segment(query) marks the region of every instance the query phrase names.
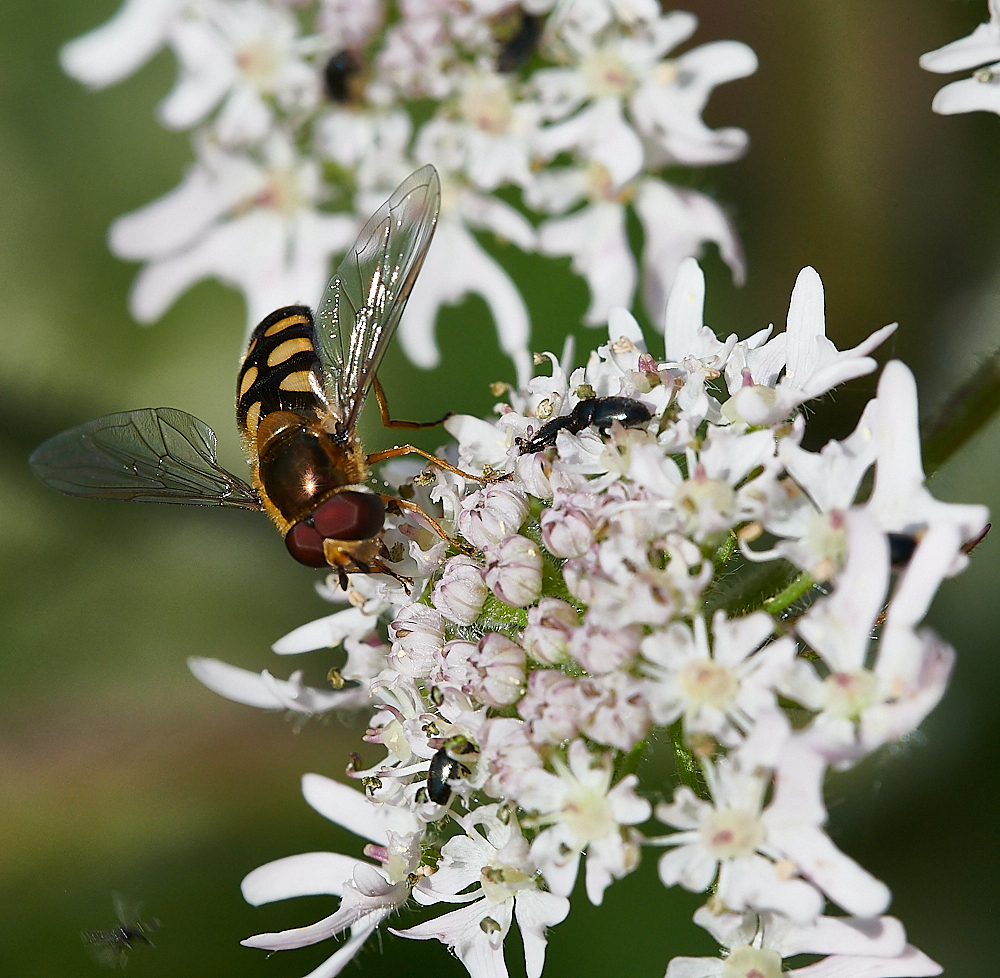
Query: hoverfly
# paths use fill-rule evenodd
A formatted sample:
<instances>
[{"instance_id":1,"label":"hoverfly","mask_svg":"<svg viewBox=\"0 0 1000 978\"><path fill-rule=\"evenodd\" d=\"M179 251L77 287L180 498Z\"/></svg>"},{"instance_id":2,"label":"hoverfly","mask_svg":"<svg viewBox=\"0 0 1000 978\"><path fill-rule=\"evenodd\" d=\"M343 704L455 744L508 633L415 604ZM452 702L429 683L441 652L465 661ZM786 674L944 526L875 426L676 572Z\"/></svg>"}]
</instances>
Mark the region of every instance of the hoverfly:
<instances>
[{"instance_id":1,"label":"hoverfly","mask_svg":"<svg viewBox=\"0 0 1000 978\"><path fill-rule=\"evenodd\" d=\"M30 457L31 470L47 485L66 494L88 497L223 506L265 511L280 531L293 558L310 567L333 567L345 589L349 573L382 573L409 584L382 561L389 555L381 538L386 511L410 510L422 516L443 538L450 539L440 525L411 502L375 492L366 485L371 464L412 453L470 480L491 482L493 477L471 475L409 444L366 455L354 433L368 392L373 387L385 426L413 429L432 427L447 419L425 423L392 420L376 373L396 328L434 232L440 203L440 184L435 168L426 165L409 176L367 223L328 286L315 318L308 306L288 306L271 313L252 331L237 376L237 423L251 472L251 485L217 465L215 433L203 421L174 408L147 408L109 415L61 433L40 446Z\"/></svg>"},{"instance_id":2,"label":"hoverfly","mask_svg":"<svg viewBox=\"0 0 1000 978\"><path fill-rule=\"evenodd\" d=\"M94 931L87 930L81 931L81 938L95 962L109 968L125 967L129 953L135 945L143 944L154 948L149 936L160 924L156 917L144 923L140 918L141 905L131 905L116 891L111 897L119 923L111 929Z\"/></svg>"}]
</instances>

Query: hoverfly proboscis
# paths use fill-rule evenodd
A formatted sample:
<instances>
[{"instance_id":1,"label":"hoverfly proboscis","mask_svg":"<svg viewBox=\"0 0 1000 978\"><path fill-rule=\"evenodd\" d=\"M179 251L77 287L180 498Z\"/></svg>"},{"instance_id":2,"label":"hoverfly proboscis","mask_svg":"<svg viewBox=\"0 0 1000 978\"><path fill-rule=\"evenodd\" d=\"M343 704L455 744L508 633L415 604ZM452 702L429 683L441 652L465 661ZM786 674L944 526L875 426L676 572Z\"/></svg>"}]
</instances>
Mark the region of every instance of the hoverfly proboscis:
<instances>
[{"instance_id":1,"label":"hoverfly proboscis","mask_svg":"<svg viewBox=\"0 0 1000 978\"><path fill-rule=\"evenodd\" d=\"M41 445L30 457L31 470L49 487L74 496L224 506L265 511L280 531L293 558L310 567L332 567L345 591L350 573L385 573L405 585L410 583L383 562L387 553L382 537L386 512L414 511L445 539L464 549L413 502L375 492L367 484L372 464L405 454L418 454L437 466L476 482L494 481L496 477L470 474L410 444L366 454L354 433L368 392L373 388L385 427L414 429L434 427L447 419L424 423L392 420L376 375L434 234L440 203L440 184L435 168L426 165L409 176L367 223L331 281L314 318L308 306L288 306L271 313L252 331L237 377L237 423L252 475L250 485L217 464L215 433L205 422L174 408L147 408L109 415L61 433Z\"/></svg>"}]
</instances>

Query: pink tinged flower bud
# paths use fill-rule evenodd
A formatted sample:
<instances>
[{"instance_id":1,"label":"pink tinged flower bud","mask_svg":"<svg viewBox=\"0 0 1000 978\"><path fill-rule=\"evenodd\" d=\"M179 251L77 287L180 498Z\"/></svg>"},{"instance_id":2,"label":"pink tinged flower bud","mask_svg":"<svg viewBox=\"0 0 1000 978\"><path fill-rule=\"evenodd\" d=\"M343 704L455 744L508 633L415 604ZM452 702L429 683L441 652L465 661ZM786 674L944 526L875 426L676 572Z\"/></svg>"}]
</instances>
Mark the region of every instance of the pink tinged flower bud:
<instances>
[{"instance_id":1,"label":"pink tinged flower bud","mask_svg":"<svg viewBox=\"0 0 1000 978\"><path fill-rule=\"evenodd\" d=\"M585 554L593 542L593 526L584 511L571 508L552 508L544 511L541 517L541 523L543 542L550 553L562 558L575 558Z\"/></svg>"},{"instance_id":2,"label":"pink tinged flower bud","mask_svg":"<svg viewBox=\"0 0 1000 978\"><path fill-rule=\"evenodd\" d=\"M477 674L474 666L470 661L477 656L478 646L474 643L457 640L444 645L438 668L431 676L438 683L453 686L465 692L471 691L477 679Z\"/></svg>"},{"instance_id":3,"label":"pink tinged flower bud","mask_svg":"<svg viewBox=\"0 0 1000 978\"><path fill-rule=\"evenodd\" d=\"M470 663L477 674L472 680L474 694L486 705L499 708L510 705L518 701L523 695L525 679L525 655L523 649L504 635L488 632L480 641L477 654L470 657Z\"/></svg>"},{"instance_id":4,"label":"pink tinged flower bud","mask_svg":"<svg viewBox=\"0 0 1000 978\"><path fill-rule=\"evenodd\" d=\"M569 658L569 640L571 633L579 626L579 617L575 609L565 601L553 598L542 598L537 606L528 610L528 625L522 636L522 644L527 654L537 661L550 665L559 665Z\"/></svg>"},{"instance_id":5,"label":"pink tinged flower bud","mask_svg":"<svg viewBox=\"0 0 1000 978\"><path fill-rule=\"evenodd\" d=\"M550 500L553 496L553 488L549 480L552 467L544 452L539 452L519 456L515 464L515 476L532 496L542 500Z\"/></svg>"},{"instance_id":6,"label":"pink tinged flower bud","mask_svg":"<svg viewBox=\"0 0 1000 978\"><path fill-rule=\"evenodd\" d=\"M603 629L589 623L573 634L569 644L570 655L592 674L599 675L611 672L624 666L632 660L638 651L642 636L641 627L634 625L611 631Z\"/></svg>"},{"instance_id":7,"label":"pink tinged flower bud","mask_svg":"<svg viewBox=\"0 0 1000 978\"><path fill-rule=\"evenodd\" d=\"M593 740L628 752L644 738L651 724L651 720L644 696L642 682L620 671L603 676L578 681L576 689L581 730Z\"/></svg>"},{"instance_id":8,"label":"pink tinged flower bud","mask_svg":"<svg viewBox=\"0 0 1000 978\"><path fill-rule=\"evenodd\" d=\"M487 551L487 565L483 575L486 584L499 600L513 607L524 607L534 602L540 593L542 584L542 555L537 545L527 538L516 535L507 539L500 546Z\"/></svg>"},{"instance_id":9,"label":"pink tinged flower bud","mask_svg":"<svg viewBox=\"0 0 1000 978\"><path fill-rule=\"evenodd\" d=\"M518 532L529 512L527 501L522 491L505 483L488 486L464 499L463 508L458 517L458 524L461 534L476 547L482 550L495 545Z\"/></svg>"},{"instance_id":10,"label":"pink tinged flower bud","mask_svg":"<svg viewBox=\"0 0 1000 978\"><path fill-rule=\"evenodd\" d=\"M433 589L432 601L436 609L448 620L461 625L471 625L476 621L489 590L483 582L481 565L470 557L463 555L459 555L449 560L445 566L443 577Z\"/></svg>"},{"instance_id":11,"label":"pink tinged flower bud","mask_svg":"<svg viewBox=\"0 0 1000 978\"><path fill-rule=\"evenodd\" d=\"M580 717L579 700L576 690L576 680L552 669L539 669L530 673L527 692L518 705L518 712L527 722L528 735L533 742L557 744L571 739L578 734Z\"/></svg>"},{"instance_id":12,"label":"pink tinged flower bud","mask_svg":"<svg viewBox=\"0 0 1000 978\"><path fill-rule=\"evenodd\" d=\"M399 672L412 678L419 678L428 675L444 645L444 630L443 619L439 612L425 605L415 604L402 609L389 627L392 649L389 657Z\"/></svg>"}]
</instances>

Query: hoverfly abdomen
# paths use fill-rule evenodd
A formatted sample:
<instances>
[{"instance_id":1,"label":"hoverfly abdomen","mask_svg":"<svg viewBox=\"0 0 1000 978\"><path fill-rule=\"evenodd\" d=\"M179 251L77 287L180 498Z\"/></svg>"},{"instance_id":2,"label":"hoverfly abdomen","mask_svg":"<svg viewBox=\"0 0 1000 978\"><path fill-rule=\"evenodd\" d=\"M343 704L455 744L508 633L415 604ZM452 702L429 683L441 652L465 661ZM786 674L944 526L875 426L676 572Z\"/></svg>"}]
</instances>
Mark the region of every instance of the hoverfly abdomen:
<instances>
[{"instance_id":1,"label":"hoverfly abdomen","mask_svg":"<svg viewBox=\"0 0 1000 978\"><path fill-rule=\"evenodd\" d=\"M256 443L257 456L256 460L258 491L262 490L286 523L291 524L306 517L330 493L357 482L353 472L346 472L335 442L315 423L307 424L304 419L289 412L275 412L262 421L258 428ZM288 417L295 420L290 424L283 424ZM284 425L276 432L272 431L277 425Z\"/></svg>"},{"instance_id":2,"label":"hoverfly abdomen","mask_svg":"<svg viewBox=\"0 0 1000 978\"><path fill-rule=\"evenodd\" d=\"M252 332L237 378L237 424L249 450L256 437L258 423L274 411L291 411L315 418L316 397L309 379L310 373L320 372L320 361L313 342L314 326L312 312L305 306L289 306L275 311L266 317Z\"/></svg>"}]
</instances>

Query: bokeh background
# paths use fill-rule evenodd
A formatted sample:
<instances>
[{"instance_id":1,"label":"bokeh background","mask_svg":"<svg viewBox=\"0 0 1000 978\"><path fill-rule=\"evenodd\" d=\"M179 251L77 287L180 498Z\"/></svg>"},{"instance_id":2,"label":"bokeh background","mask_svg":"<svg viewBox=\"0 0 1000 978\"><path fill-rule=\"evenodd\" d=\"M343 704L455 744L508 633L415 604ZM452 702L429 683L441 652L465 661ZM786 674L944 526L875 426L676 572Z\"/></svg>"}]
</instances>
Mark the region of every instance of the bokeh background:
<instances>
[{"instance_id":1,"label":"bokeh background","mask_svg":"<svg viewBox=\"0 0 1000 978\"><path fill-rule=\"evenodd\" d=\"M251 933L305 923L333 911L332 897L250 909L238 894L242 875L266 860L312 848L360 852L360 844L305 806L297 787L303 771L340 775L358 727L338 718L301 725L216 698L188 675L186 656L205 655L283 675L300 666L319 682L331 662L321 654L280 662L269 645L293 627L331 611L312 589L317 575L292 563L266 520L242 513L80 501L59 496L32 481L26 455L45 437L100 414L147 405L175 405L204 418L219 433L222 460L240 470L232 407L235 367L244 328L242 299L214 282L196 286L152 329L131 322L125 299L135 269L109 256L104 237L109 221L174 187L190 158L186 138L158 127L153 108L173 83L174 65L166 53L123 84L94 95L59 73L59 45L107 19L119 0L1 0L0 22L0 975L47 978L95 974L77 932L112 924L111 890L140 898L163 923L155 951L133 955L132 975L298 978L326 957L329 945L266 957L237 943ZM944 79L919 70L918 55L969 32L987 16L985 0L702 0L686 4L702 18L693 43L731 37L751 44L761 60L756 76L718 89L705 116L711 124L744 126L753 142L744 161L683 177L729 207L747 248L748 283L736 290L715 253L706 256L708 323L743 336L783 317L799 267L814 264L826 282L829 335L843 349L890 320L902 324L888 351L916 370L925 411L933 408L1000 340L1000 120L991 114L935 117L929 103ZM918 737L830 782L831 835L890 886L911 939L957 978L995 973L998 928L1000 696L1000 538L995 534L979 548L966 575L941 589L931 621L960 651L953 685ZM700 898L662 889L652 853L637 873L612 887L599 910L577 893L569 919L550 935L548 974L660 976L672 954L713 953L712 943L688 921ZM412 368L395 349L381 375L397 416L431 417L452 409L486 414L492 405L488 382L512 378L481 302L472 299L439 318L443 364L431 373ZM586 291L561 262L530 258L499 246L493 250L521 283L533 316L533 347L557 349L586 308ZM945 500L984 501L1000 512L1000 425L990 424L931 483ZM465 974L440 946L387 937L359 957L361 974ZM816 406L813 443L848 433L876 382L868 377ZM391 439L368 419L366 446L383 448ZM507 950L511 974L524 974L515 938ZM601 334L576 327L584 350Z\"/></svg>"}]
</instances>

